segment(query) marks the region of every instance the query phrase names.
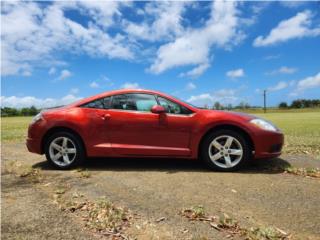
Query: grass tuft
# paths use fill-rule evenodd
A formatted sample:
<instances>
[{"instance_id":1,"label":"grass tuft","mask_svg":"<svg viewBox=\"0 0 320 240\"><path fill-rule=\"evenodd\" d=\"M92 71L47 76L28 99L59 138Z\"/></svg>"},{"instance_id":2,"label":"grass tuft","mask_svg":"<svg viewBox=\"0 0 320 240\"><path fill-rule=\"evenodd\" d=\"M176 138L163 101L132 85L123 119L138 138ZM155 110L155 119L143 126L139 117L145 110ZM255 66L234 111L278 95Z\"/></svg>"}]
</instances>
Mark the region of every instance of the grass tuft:
<instances>
[{"instance_id":1,"label":"grass tuft","mask_svg":"<svg viewBox=\"0 0 320 240\"><path fill-rule=\"evenodd\" d=\"M318 168L301 168L291 167L287 167L286 169L285 167L285 172L291 174L307 177L320 178L320 169Z\"/></svg>"},{"instance_id":2,"label":"grass tuft","mask_svg":"<svg viewBox=\"0 0 320 240\"><path fill-rule=\"evenodd\" d=\"M205 217L205 213L204 208L202 205L197 205L199 206L194 206L190 208L183 209L180 213L182 216L186 217L191 220L198 220Z\"/></svg>"},{"instance_id":3,"label":"grass tuft","mask_svg":"<svg viewBox=\"0 0 320 240\"><path fill-rule=\"evenodd\" d=\"M13 174L21 178L27 179L27 180L32 182L33 183L39 183L43 180L43 176L40 170L41 169L33 168L30 166L19 163L21 162L15 161L7 161L4 167L5 169L5 171L3 172Z\"/></svg>"},{"instance_id":4,"label":"grass tuft","mask_svg":"<svg viewBox=\"0 0 320 240\"><path fill-rule=\"evenodd\" d=\"M246 239L251 240L283 240L288 239L290 238L287 233L286 233L283 231L282 230L271 227L261 228L263 227L259 227L257 228L252 228L246 231Z\"/></svg>"},{"instance_id":5,"label":"grass tuft","mask_svg":"<svg viewBox=\"0 0 320 240\"><path fill-rule=\"evenodd\" d=\"M95 232L103 235L118 236L119 238L114 239L119 239L124 238L123 232L130 226L130 222L133 218L128 209L117 206L112 203L104 198L98 200L94 202L88 200L78 201L73 200L71 201L65 201L60 198L58 203L61 210L79 214L84 223L87 228Z\"/></svg>"},{"instance_id":6,"label":"grass tuft","mask_svg":"<svg viewBox=\"0 0 320 240\"><path fill-rule=\"evenodd\" d=\"M238 222L227 214L225 212L219 216L209 216L205 214L203 206L195 206L187 209L183 209L179 214L187 218L191 221L195 221L208 222L212 228L222 232L226 233L228 238L236 236L243 237L247 240L287 240L291 237L287 233L280 229L271 227L264 227L250 228L250 229L240 226Z\"/></svg>"}]
</instances>

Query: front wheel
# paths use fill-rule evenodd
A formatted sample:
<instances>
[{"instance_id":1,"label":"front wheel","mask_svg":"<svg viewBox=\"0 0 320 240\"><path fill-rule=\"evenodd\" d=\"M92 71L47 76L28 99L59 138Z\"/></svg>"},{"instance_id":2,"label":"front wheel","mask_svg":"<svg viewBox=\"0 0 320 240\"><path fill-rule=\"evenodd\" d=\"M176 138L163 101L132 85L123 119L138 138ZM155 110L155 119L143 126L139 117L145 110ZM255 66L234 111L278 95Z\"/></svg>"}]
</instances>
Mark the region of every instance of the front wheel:
<instances>
[{"instance_id":1,"label":"front wheel","mask_svg":"<svg viewBox=\"0 0 320 240\"><path fill-rule=\"evenodd\" d=\"M204 162L212 169L220 171L233 171L238 169L246 163L251 157L251 149L248 143L244 137L240 134L238 132L226 129L222 129L211 133L207 136L203 143L201 147L201 157Z\"/></svg>"},{"instance_id":2,"label":"front wheel","mask_svg":"<svg viewBox=\"0 0 320 240\"><path fill-rule=\"evenodd\" d=\"M67 132L57 132L50 136L46 142L45 149L46 158L50 164L59 169L69 169L73 167L77 166L84 161L85 156L83 147L81 142L78 137L71 133Z\"/></svg>"}]
</instances>

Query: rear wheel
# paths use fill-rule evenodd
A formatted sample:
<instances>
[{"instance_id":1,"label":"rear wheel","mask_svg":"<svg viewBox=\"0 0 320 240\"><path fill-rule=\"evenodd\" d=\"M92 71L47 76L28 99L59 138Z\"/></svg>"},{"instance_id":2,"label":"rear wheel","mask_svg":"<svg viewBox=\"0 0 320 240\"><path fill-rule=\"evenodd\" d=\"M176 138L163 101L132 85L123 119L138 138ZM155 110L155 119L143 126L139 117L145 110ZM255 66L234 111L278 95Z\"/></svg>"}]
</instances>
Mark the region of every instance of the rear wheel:
<instances>
[{"instance_id":1,"label":"rear wheel","mask_svg":"<svg viewBox=\"0 0 320 240\"><path fill-rule=\"evenodd\" d=\"M67 132L57 132L50 136L47 141L45 147L45 152L48 162L58 169L69 169L78 165L83 162L85 158L84 149L81 142L78 137L71 133Z\"/></svg>"},{"instance_id":2,"label":"rear wheel","mask_svg":"<svg viewBox=\"0 0 320 240\"><path fill-rule=\"evenodd\" d=\"M222 129L211 133L207 136L203 143L201 147L201 157L204 162L212 169L220 171L233 171L238 169L246 163L251 157L251 152L249 144L244 137L240 134L238 132L226 129Z\"/></svg>"}]
</instances>

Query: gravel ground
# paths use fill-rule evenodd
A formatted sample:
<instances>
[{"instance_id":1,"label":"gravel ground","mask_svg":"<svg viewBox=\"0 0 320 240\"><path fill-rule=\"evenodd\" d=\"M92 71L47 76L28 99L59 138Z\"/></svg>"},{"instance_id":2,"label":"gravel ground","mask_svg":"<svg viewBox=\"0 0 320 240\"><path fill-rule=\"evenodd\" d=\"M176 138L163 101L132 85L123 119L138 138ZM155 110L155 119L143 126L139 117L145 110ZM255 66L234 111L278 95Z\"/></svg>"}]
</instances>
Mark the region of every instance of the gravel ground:
<instances>
[{"instance_id":1,"label":"gravel ground","mask_svg":"<svg viewBox=\"0 0 320 240\"><path fill-rule=\"evenodd\" d=\"M82 222L73 214L62 212L54 202L53 195L58 183L67 186L68 195L77 191L92 200L105 196L118 205L127 207L138 216L126 233L139 239L201 239L228 239L226 233L217 231L208 224L201 222L190 222L178 214L180 210L191 206L202 205L208 214L217 215L225 213L238 221L240 225L245 227L268 226L277 227L292 234L292 239L320 239L320 179L305 177L284 173L282 169L287 166L304 167L320 167L320 161L304 155L285 155L280 158L255 161L253 165L241 171L234 173L223 173L207 171L198 161L166 159L89 159L85 165L89 178L79 178L82 172L52 170L45 161L44 157L28 153L23 144L2 144L2 195L1 230L3 239L97 239L102 237L83 228ZM14 161L40 169L43 179L38 183L33 183L10 173L6 164ZM164 221L158 222L155 220L165 217Z\"/></svg>"}]
</instances>

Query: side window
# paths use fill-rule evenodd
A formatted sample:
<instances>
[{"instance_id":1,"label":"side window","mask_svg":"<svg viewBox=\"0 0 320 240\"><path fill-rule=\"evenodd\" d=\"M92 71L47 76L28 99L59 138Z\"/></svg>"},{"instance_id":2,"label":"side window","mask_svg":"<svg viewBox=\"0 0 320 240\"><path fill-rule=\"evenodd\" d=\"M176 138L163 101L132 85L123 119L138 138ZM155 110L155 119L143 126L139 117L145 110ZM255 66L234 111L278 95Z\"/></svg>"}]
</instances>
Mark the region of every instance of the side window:
<instances>
[{"instance_id":1,"label":"side window","mask_svg":"<svg viewBox=\"0 0 320 240\"><path fill-rule=\"evenodd\" d=\"M104 98L98 99L90 102L83 105L82 106L82 107L89 108L107 109L111 108L110 107L111 101L111 97L106 97Z\"/></svg>"},{"instance_id":2,"label":"side window","mask_svg":"<svg viewBox=\"0 0 320 240\"><path fill-rule=\"evenodd\" d=\"M149 94L125 94L123 95L119 95L113 96L112 104L112 108L115 109L131 110L136 111L144 111L148 112L151 111L152 106L157 105L157 104L156 100L154 96Z\"/></svg>"},{"instance_id":3,"label":"side window","mask_svg":"<svg viewBox=\"0 0 320 240\"><path fill-rule=\"evenodd\" d=\"M125 109L127 108L128 96L126 95L115 95L112 100L112 104L111 108L114 109Z\"/></svg>"},{"instance_id":4,"label":"side window","mask_svg":"<svg viewBox=\"0 0 320 240\"><path fill-rule=\"evenodd\" d=\"M191 114L192 112L192 111L188 109L181 105L171 101L165 98L158 96L158 100L160 104L160 105L164 107L167 113L176 114Z\"/></svg>"}]
</instances>

